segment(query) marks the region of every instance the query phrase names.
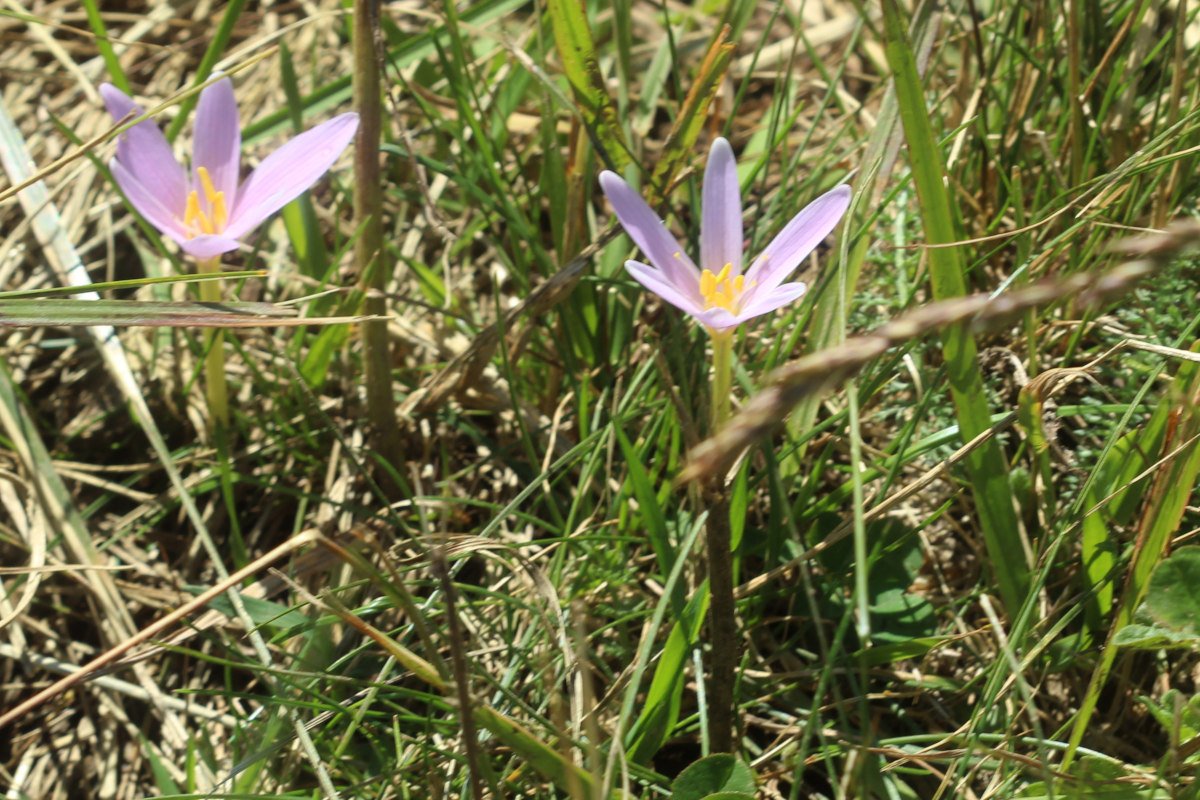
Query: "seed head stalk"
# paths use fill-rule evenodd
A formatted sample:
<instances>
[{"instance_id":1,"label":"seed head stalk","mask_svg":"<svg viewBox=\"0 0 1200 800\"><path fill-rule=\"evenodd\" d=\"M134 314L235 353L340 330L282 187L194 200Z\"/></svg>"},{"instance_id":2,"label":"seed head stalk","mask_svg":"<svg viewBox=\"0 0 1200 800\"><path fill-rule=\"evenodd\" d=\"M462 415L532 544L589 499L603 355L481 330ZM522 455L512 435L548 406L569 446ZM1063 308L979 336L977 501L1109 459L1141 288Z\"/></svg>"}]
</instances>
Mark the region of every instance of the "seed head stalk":
<instances>
[{"instance_id":1,"label":"seed head stalk","mask_svg":"<svg viewBox=\"0 0 1200 800\"><path fill-rule=\"evenodd\" d=\"M219 429L226 429L229 425L228 395L223 347L223 331L215 328L206 328L203 333L202 340L205 353L204 375L210 428L215 432ZM200 282L199 287L200 298L203 302L216 303L221 302L221 280L211 280ZM211 274L219 271L219 258L198 259L198 273L203 274Z\"/></svg>"}]
</instances>

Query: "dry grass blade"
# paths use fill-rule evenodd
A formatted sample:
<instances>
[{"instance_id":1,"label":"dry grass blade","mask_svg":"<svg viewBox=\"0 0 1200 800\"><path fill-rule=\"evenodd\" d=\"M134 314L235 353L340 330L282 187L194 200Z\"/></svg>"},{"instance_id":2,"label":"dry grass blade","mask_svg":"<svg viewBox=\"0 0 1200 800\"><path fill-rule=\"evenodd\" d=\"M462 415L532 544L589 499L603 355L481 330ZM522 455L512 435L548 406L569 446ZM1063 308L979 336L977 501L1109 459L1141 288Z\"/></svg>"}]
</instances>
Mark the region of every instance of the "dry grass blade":
<instances>
[{"instance_id":1,"label":"dry grass blade","mask_svg":"<svg viewBox=\"0 0 1200 800\"><path fill-rule=\"evenodd\" d=\"M569 295L578 282L588 264L617 234L617 227L611 226L599 239L569 261L563 268L533 290L523 301L506 313L503 319L493 324L477 335L471 344L406 401L401 413L427 413L441 406L455 392L474 384L495 353L503 333L509 330L525 315L536 317L546 313Z\"/></svg>"},{"instance_id":2,"label":"dry grass blade","mask_svg":"<svg viewBox=\"0 0 1200 800\"><path fill-rule=\"evenodd\" d=\"M767 384L718 434L696 447L677 481L698 480L717 471L726 472L745 449L784 420L793 407L805 398L839 386L868 363L893 347L951 325L969 322L976 330L996 325L1028 309L1075 297L1083 305L1098 303L1126 292L1133 284L1158 270L1161 261L1153 257L1098 274L1086 273L1059 280L1049 280L997 297L981 294L932 303L842 344L797 360L775 371L767 378Z\"/></svg>"},{"instance_id":3,"label":"dry grass blade","mask_svg":"<svg viewBox=\"0 0 1200 800\"><path fill-rule=\"evenodd\" d=\"M300 533L209 588L187 603L137 632L54 683L0 715L0 729L4 728L93 675L105 667L118 661L137 646L157 636L194 612L284 556L317 540L318 531L308 530Z\"/></svg>"}]
</instances>

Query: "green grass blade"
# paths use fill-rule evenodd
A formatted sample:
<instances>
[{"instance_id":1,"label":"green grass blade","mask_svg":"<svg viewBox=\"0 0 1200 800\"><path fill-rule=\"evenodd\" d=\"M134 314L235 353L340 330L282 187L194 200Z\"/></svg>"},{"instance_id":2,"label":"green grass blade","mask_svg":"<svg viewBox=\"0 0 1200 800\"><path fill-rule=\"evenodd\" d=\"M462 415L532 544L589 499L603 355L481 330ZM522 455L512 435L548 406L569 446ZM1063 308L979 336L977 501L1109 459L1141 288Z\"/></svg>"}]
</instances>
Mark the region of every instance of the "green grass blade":
<instances>
[{"instance_id":1,"label":"green grass blade","mask_svg":"<svg viewBox=\"0 0 1200 800\"><path fill-rule=\"evenodd\" d=\"M728 71L735 46L728 41L729 27L724 25L711 40L707 53L686 96L677 118L665 142L662 155L655 167L651 182L651 206L668 191L674 177L693 155L692 151L704 125L709 107Z\"/></svg>"},{"instance_id":2,"label":"green grass blade","mask_svg":"<svg viewBox=\"0 0 1200 800\"><path fill-rule=\"evenodd\" d=\"M103 326L194 327L208 328L313 325L361 321L361 317L318 319L298 317L294 308L267 303L235 301L213 304L186 301L168 302L119 300L71 300L20 299L16 300L0 300L0 328L55 326Z\"/></svg>"},{"instance_id":3,"label":"green grass blade","mask_svg":"<svg viewBox=\"0 0 1200 800\"><path fill-rule=\"evenodd\" d=\"M583 116L584 123L603 159L619 172L632 162L630 150L618 121L616 107L608 93L601 73L582 0L547 0L547 10L551 20L557 50L577 104Z\"/></svg>"},{"instance_id":4,"label":"green grass blade","mask_svg":"<svg viewBox=\"0 0 1200 800\"><path fill-rule=\"evenodd\" d=\"M199 86L209 78L215 65L228 45L237 21L247 0L231 0L225 9L220 21L212 35L210 42L196 70L193 82L193 86ZM165 136L172 141L180 134L199 98L199 93L193 93L184 97L180 103L178 113L166 130Z\"/></svg>"},{"instance_id":5,"label":"green grass blade","mask_svg":"<svg viewBox=\"0 0 1200 800\"><path fill-rule=\"evenodd\" d=\"M930 245L946 245L960 240L958 217L950 201L942 155L932 127L903 16L896 0L883 0L887 58L894 76L900 115L903 125L926 238ZM1010 614L1015 614L1025 599L1029 584L1029 574L1013 505L1007 464L1000 446L991 439L971 453L966 464L989 557L993 565L1001 596ZM945 329L942 334L943 353L947 363L952 397L964 442L973 438L989 428L990 412L976 357L976 345L966 327L959 325ZM934 297L938 300L966 295L963 259L959 247L934 247L928 251L929 269Z\"/></svg>"},{"instance_id":6,"label":"green grass blade","mask_svg":"<svg viewBox=\"0 0 1200 800\"><path fill-rule=\"evenodd\" d=\"M308 192L306 191L282 209L281 215L302 274L315 279L321 278L329 260L320 226ZM293 133L303 132L302 99L290 51L282 41L280 47L280 78L286 95Z\"/></svg>"},{"instance_id":7,"label":"green grass blade","mask_svg":"<svg viewBox=\"0 0 1200 800\"><path fill-rule=\"evenodd\" d=\"M1084 568L1089 596L1084 602L1090 628L1097 631L1112 611L1114 596L1114 574L1120 546L1112 534L1112 525L1127 523L1144 495L1145 482L1130 485L1140 473L1147 468L1161 448L1171 404L1165 400L1158 405L1150 419L1142 429L1131 431L1116 441L1095 469L1095 478L1084 493L1085 515L1082 520L1080 561Z\"/></svg>"},{"instance_id":8,"label":"green grass blade","mask_svg":"<svg viewBox=\"0 0 1200 800\"><path fill-rule=\"evenodd\" d=\"M672 627L654 670L641 712L629 730L633 738L629 745L629 759L636 763L648 763L659 750L679 720L688 656L698 641L708 610L710 595L707 583L701 585L689 601L680 618Z\"/></svg>"},{"instance_id":9,"label":"green grass blade","mask_svg":"<svg viewBox=\"0 0 1200 800\"><path fill-rule=\"evenodd\" d=\"M1134 613L1146 594L1153 571L1166 554L1172 537L1180 526L1200 473L1200 409L1197 405L1197 395L1200 391L1200 371L1194 363L1184 362L1173 385L1172 409L1164 437L1163 452L1157 456L1165 461L1159 467L1145 507L1140 516L1140 523L1126 582L1100 662L1094 671L1071 730L1068 750L1064 757L1063 768L1070 764L1088 727L1117 654L1113 637L1134 620ZM1199 344L1192 349L1200 351Z\"/></svg>"},{"instance_id":10,"label":"green grass blade","mask_svg":"<svg viewBox=\"0 0 1200 800\"><path fill-rule=\"evenodd\" d=\"M119 89L127 94L132 94L131 86L110 42L106 27L96 0L82 0L89 26L96 36L96 46L104 62L112 83Z\"/></svg>"}]
</instances>

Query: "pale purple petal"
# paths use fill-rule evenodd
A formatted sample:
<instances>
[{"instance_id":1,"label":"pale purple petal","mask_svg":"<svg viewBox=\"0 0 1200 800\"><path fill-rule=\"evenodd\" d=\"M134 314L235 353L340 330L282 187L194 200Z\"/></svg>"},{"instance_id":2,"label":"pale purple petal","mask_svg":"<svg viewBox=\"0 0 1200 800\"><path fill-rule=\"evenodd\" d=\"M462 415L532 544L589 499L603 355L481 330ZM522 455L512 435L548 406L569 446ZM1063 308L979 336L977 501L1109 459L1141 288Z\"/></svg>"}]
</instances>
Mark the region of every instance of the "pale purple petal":
<instances>
[{"instance_id":1,"label":"pale purple petal","mask_svg":"<svg viewBox=\"0 0 1200 800\"><path fill-rule=\"evenodd\" d=\"M757 292L747 298L747 302L737 316L738 322L743 322L758 316L766 314L793 303L805 294L807 289L806 285L801 282L781 284L769 292Z\"/></svg>"},{"instance_id":2,"label":"pale purple petal","mask_svg":"<svg viewBox=\"0 0 1200 800\"><path fill-rule=\"evenodd\" d=\"M110 168L117 183L135 209L148 221L163 233L181 244L187 240L187 234L180 220L164 203L160 195L152 191L141 182L134 173L115 157L110 162Z\"/></svg>"},{"instance_id":3,"label":"pale purple petal","mask_svg":"<svg viewBox=\"0 0 1200 800\"><path fill-rule=\"evenodd\" d=\"M199 189L201 185L196 169L203 166L208 172L216 190L223 193L227 210L235 206L239 173L239 158L241 142L240 124L231 81L226 77L205 88L200 95L195 123L192 166L194 175L193 186Z\"/></svg>"},{"instance_id":4,"label":"pale purple petal","mask_svg":"<svg viewBox=\"0 0 1200 800\"><path fill-rule=\"evenodd\" d=\"M170 145L153 121L147 119L119 135L116 159L146 190L157 198L157 202L175 216L183 216L188 190L184 170L175 158ZM120 90L109 84L101 84L100 93L115 122L125 119L132 113L140 116L144 111Z\"/></svg>"},{"instance_id":5,"label":"pale purple petal","mask_svg":"<svg viewBox=\"0 0 1200 800\"><path fill-rule=\"evenodd\" d=\"M358 124L358 115L352 112L341 115L295 137L268 156L241 186L229 223L224 232L227 237L238 239L311 186L332 166L354 137Z\"/></svg>"},{"instance_id":6,"label":"pale purple petal","mask_svg":"<svg viewBox=\"0 0 1200 800\"><path fill-rule=\"evenodd\" d=\"M797 214L767 246L755 261L746 274L747 286L754 285L757 291L769 292L776 287L794 271L801 262L836 226L849 207L851 192L849 185L841 185L820 196Z\"/></svg>"},{"instance_id":7,"label":"pale purple petal","mask_svg":"<svg viewBox=\"0 0 1200 800\"><path fill-rule=\"evenodd\" d=\"M701 307L697 302L674 286L664 273L648 265L632 260L625 262L625 267L632 277L647 289L681 310L693 315L699 313Z\"/></svg>"},{"instance_id":8,"label":"pale purple petal","mask_svg":"<svg viewBox=\"0 0 1200 800\"><path fill-rule=\"evenodd\" d=\"M189 255L197 259L204 260L213 258L238 248L239 242L224 235L216 234L202 234L181 243L181 248Z\"/></svg>"},{"instance_id":9,"label":"pale purple petal","mask_svg":"<svg viewBox=\"0 0 1200 800\"><path fill-rule=\"evenodd\" d=\"M700 238L701 266L718 275L727 263L732 265L732 275L741 275L743 240L742 211L735 157L727 139L717 138L712 145L705 170L702 199L702 224Z\"/></svg>"},{"instance_id":10,"label":"pale purple petal","mask_svg":"<svg viewBox=\"0 0 1200 800\"><path fill-rule=\"evenodd\" d=\"M693 317L710 330L720 332L736 327L743 320L724 308L716 307L693 313Z\"/></svg>"},{"instance_id":11,"label":"pale purple petal","mask_svg":"<svg viewBox=\"0 0 1200 800\"><path fill-rule=\"evenodd\" d=\"M611 204L625 231L643 252L651 263L663 273L672 285L696 303L700 299L698 287L699 271L675 238L640 196L622 178L610 171L603 171L599 178L602 190Z\"/></svg>"}]
</instances>

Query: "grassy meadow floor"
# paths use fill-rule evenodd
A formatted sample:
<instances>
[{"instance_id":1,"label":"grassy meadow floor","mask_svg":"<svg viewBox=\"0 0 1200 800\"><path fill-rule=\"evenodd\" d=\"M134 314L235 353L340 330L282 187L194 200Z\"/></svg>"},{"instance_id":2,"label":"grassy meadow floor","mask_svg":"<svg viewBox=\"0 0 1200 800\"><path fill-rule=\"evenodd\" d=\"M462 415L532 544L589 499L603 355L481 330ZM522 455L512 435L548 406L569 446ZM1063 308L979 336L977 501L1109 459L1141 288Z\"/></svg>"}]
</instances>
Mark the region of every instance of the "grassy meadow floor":
<instances>
[{"instance_id":1,"label":"grassy meadow floor","mask_svg":"<svg viewBox=\"0 0 1200 800\"><path fill-rule=\"evenodd\" d=\"M1200 4L1192 0L719 1L415 0L380 7L382 142L377 158L346 153L326 178L224 258L223 299L283 304L314 324L236 328L223 333L232 423L214 436L205 397L205 335L191 327L131 326L99 342L88 327L8 327L0 312L0 720L0 791L6 799L183 797L508 798L1198 798L1200 574L1190 546L1200 523L1191 495L1200 466L1197 263L1188 256L1200 187ZM102 292L111 300L184 301L195 287L141 280L191 272L179 249L133 213L107 169L115 147L97 85L112 80L150 110L219 69L232 73L244 127L243 164L254 164L291 134L352 108L354 8L329 0L294 3L14 0L1 10L0 292L58 287L77 258L93 281L142 281ZM637 286L622 266L638 254L598 188L598 172L615 168L651 198L679 239L696 252L704 156L718 135L737 152L748 254L756 254L805 203L843 181L855 191L849 215L797 273L811 288L800 302L737 329L732 429L756 434L729 474L727 505L677 479L707 436L710 339L693 321ZM708 510L730 512L739 639L709 637ZM716 758L677 776L709 753L712 654L736 652L737 764ZM368 184L382 188L382 291L364 291L353 193ZM115 662L27 710L17 705L97 656L132 643ZM192 94L154 113L181 153L190 153ZM1002 316L974 307L951 319L954 297L968 292L1014 301ZM1095 276L1116 268L1154 273L1090 299ZM925 316L885 341L857 337L918 308ZM42 200L13 187L44 167ZM387 322L321 321L382 311ZM790 378L768 376L805 356ZM1077 278L1065 295L1044 283Z\"/></svg>"}]
</instances>

